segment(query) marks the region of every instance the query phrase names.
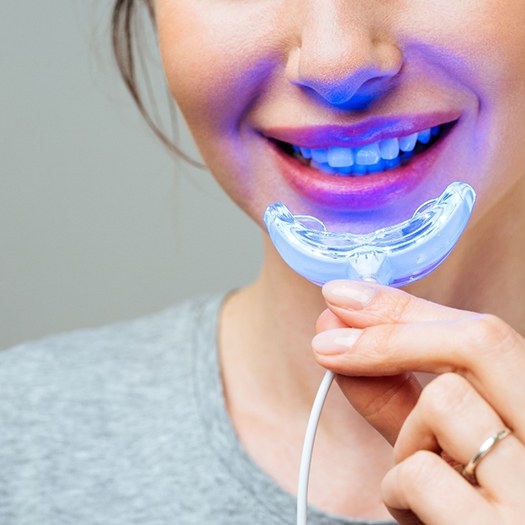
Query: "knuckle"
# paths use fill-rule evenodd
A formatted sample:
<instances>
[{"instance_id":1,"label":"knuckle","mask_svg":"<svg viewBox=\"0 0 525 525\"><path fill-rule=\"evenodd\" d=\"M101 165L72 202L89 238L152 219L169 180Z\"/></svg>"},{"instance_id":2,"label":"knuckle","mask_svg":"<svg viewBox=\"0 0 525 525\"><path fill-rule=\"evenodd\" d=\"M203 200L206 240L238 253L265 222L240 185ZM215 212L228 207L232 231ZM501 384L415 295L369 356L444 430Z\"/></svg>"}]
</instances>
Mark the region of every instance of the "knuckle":
<instances>
[{"instance_id":1,"label":"knuckle","mask_svg":"<svg viewBox=\"0 0 525 525\"><path fill-rule=\"evenodd\" d=\"M422 391L418 404L420 405L422 416L429 421L435 421L451 414L463 412L465 405L468 401L468 397L472 392L472 388L467 380L455 373L446 373L439 376L429 383Z\"/></svg>"},{"instance_id":2,"label":"knuckle","mask_svg":"<svg viewBox=\"0 0 525 525\"><path fill-rule=\"evenodd\" d=\"M432 452L425 450L419 450L404 461L398 465L399 469L398 478L399 482L404 489L408 489L406 495L408 499L412 499L414 491L418 492L424 489L430 479L434 476L437 464L439 460L438 456Z\"/></svg>"},{"instance_id":3,"label":"knuckle","mask_svg":"<svg viewBox=\"0 0 525 525\"><path fill-rule=\"evenodd\" d=\"M477 324L478 326L478 333L481 337L485 345L496 346L507 340L511 334L510 327L505 322L495 315L489 314L481 314L478 318Z\"/></svg>"},{"instance_id":4,"label":"knuckle","mask_svg":"<svg viewBox=\"0 0 525 525\"><path fill-rule=\"evenodd\" d=\"M459 350L468 362L472 361L475 358L478 362L480 355L484 355L490 358L499 355L503 352L513 349L515 341L514 332L505 322L495 315L489 314L479 314L466 321L463 327L468 343L468 344L460 346Z\"/></svg>"}]
</instances>

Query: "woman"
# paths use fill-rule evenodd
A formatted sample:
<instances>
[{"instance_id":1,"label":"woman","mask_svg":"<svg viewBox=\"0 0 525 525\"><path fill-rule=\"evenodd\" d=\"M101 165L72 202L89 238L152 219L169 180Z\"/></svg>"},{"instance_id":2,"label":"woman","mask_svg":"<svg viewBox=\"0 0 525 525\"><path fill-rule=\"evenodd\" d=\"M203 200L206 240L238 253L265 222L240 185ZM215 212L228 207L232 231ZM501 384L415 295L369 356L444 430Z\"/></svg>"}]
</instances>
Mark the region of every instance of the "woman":
<instances>
[{"instance_id":1,"label":"woman","mask_svg":"<svg viewBox=\"0 0 525 525\"><path fill-rule=\"evenodd\" d=\"M0 485L1 523L196 523L239 524L293 523L295 489L305 422L325 368L339 373L323 413L314 454L310 488L311 524L392 523L391 515L402 524L519 524L525 519L525 346L524 269L525 243L525 106L525 24L518 24L525 6L522 0L467 2L398 3L327 0L230 2L155 0L151 3L167 83L211 172L234 201L261 226L265 206L283 200L294 212L316 215L334 231L369 231L405 219L423 202L440 194L448 183L460 179L473 185L479 198L469 227L449 259L435 273L403 290L349 281L330 282L321 290L298 276L280 259L266 235L263 270L254 284L222 297L200 299L136 322L60 336L3 353L0 362L5 386L2 425L8 428L1 447L11 451ZM137 0L116 1L115 24L136 7ZM22 394L45 370L50 375L28 394ZM472 462L484 443L487 455Z\"/></svg>"}]
</instances>

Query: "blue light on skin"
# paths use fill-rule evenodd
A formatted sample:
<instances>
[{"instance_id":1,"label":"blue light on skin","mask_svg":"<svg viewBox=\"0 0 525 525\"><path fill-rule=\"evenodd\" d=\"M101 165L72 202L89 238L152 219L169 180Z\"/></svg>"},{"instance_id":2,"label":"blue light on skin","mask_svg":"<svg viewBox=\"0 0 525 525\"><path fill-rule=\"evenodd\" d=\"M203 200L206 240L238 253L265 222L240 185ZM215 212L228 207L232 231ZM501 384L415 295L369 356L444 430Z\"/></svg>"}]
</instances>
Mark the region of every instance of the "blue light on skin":
<instances>
[{"instance_id":1,"label":"blue light on skin","mask_svg":"<svg viewBox=\"0 0 525 525\"><path fill-rule=\"evenodd\" d=\"M283 259L292 269L313 283L321 286L328 281L338 279L371 280L398 287L411 283L429 274L441 264L452 250L466 227L472 212L476 196L472 187L466 183L454 182L448 186L440 197L426 202L417 209L411 219L389 227L365 234L340 233L328 232L320 220L311 216L293 215L283 203L269 205L264 215L264 221L268 229L272 242Z\"/></svg>"},{"instance_id":2,"label":"blue light on skin","mask_svg":"<svg viewBox=\"0 0 525 525\"><path fill-rule=\"evenodd\" d=\"M317 96L320 104L328 106L333 109L348 111L363 111L369 108L369 106L379 98L379 94L354 93L350 99L348 99L348 89L343 88L340 94L333 92L330 95L330 99L328 102L325 97Z\"/></svg>"}]
</instances>

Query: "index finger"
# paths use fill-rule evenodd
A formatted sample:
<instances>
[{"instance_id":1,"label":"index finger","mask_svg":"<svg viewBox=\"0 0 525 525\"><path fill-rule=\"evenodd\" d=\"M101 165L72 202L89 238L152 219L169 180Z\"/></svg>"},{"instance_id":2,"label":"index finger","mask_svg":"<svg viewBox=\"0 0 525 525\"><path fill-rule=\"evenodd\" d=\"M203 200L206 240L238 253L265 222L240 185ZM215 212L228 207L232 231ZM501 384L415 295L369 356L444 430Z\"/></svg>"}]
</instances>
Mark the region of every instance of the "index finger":
<instances>
[{"instance_id":1,"label":"index finger","mask_svg":"<svg viewBox=\"0 0 525 525\"><path fill-rule=\"evenodd\" d=\"M322 291L328 307L331 311L347 325L357 328L362 328L375 325L384 324L464 319L474 315L473 312L466 311L444 306L416 297L401 290L373 283L347 280L335 280L324 285Z\"/></svg>"}]
</instances>

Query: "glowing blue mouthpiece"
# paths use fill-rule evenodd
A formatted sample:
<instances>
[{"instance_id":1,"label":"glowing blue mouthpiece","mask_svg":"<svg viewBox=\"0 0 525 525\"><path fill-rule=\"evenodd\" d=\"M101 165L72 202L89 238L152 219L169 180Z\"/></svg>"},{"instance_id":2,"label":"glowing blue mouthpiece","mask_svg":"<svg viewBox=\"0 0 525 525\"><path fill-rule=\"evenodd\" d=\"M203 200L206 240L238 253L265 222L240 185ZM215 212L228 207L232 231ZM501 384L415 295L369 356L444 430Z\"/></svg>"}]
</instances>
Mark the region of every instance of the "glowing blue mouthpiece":
<instances>
[{"instance_id":1,"label":"glowing blue mouthpiece","mask_svg":"<svg viewBox=\"0 0 525 525\"><path fill-rule=\"evenodd\" d=\"M264 220L274 245L285 262L295 271L313 283L320 285L335 279L370 280L398 287L408 284L429 274L447 257L459 239L469 220L475 200L475 193L471 186L462 182L454 182L448 186L440 197L422 204L415 212L412 218L399 224L364 234L336 233L327 231L323 223L315 217L304 215L293 215L283 203L271 204L265 211Z\"/></svg>"}]
</instances>

